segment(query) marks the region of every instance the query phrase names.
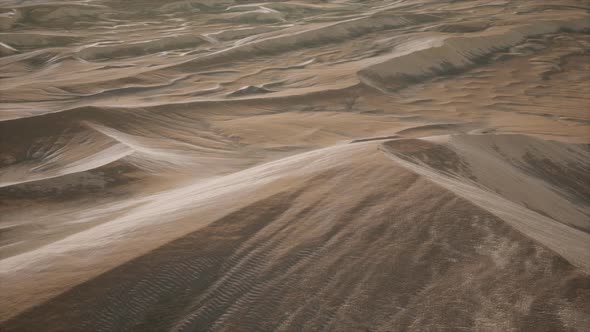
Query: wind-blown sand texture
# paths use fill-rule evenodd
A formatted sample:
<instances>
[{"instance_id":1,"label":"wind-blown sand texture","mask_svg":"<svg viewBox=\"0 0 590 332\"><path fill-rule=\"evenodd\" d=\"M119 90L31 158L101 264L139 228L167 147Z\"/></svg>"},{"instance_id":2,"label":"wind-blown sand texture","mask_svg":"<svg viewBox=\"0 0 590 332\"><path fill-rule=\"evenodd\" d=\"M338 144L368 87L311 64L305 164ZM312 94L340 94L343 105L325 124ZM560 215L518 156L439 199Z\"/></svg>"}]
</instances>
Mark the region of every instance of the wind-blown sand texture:
<instances>
[{"instance_id":1,"label":"wind-blown sand texture","mask_svg":"<svg viewBox=\"0 0 590 332\"><path fill-rule=\"evenodd\" d=\"M77 1L3 0L0 9L0 331L590 331L590 4L586 1L303 0L262 2L245 0L93 0Z\"/></svg>"}]
</instances>

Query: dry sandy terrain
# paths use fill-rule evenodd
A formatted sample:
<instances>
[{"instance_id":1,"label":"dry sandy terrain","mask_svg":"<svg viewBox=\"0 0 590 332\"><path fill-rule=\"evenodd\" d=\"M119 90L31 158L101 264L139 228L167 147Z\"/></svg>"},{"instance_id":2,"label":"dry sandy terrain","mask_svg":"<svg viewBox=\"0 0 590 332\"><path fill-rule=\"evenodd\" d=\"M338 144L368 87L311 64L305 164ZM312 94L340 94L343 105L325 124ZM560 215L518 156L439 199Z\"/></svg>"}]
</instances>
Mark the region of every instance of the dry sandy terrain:
<instances>
[{"instance_id":1,"label":"dry sandy terrain","mask_svg":"<svg viewBox=\"0 0 590 332\"><path fill-rule=\"evenodd\" d=\"M0 10L0 331L590 331L590 2L579 0L446 0L313 0L260 2L251 0L46 0L2 0Z\"/></svg>"}]
</instances>

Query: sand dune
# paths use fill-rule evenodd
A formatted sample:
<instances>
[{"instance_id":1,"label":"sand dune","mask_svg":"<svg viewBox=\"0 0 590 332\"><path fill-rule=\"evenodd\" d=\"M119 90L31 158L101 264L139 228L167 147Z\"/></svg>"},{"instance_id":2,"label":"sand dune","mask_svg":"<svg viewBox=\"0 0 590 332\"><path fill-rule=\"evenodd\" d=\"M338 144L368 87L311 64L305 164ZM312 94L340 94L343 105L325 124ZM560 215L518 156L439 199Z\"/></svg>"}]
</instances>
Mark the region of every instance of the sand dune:
<instances>
[{"instance_id":1,"label":"sand dune","mask_svg":"<svg viewBox=\"0 0 590 332\"><path fill-rule=\"evenodd\" d=\"M427 38L409 42L409 44L399 46L399 54L394 53L394 59L364 69L359 73L361 80L365 83L376 88L399 88L417 80L463 69L469 66L473 66L475 62L496 51L520 44L528 38L556 32L563 30L584 31L590 29L590 22L589 17L585 15L578 18L574 14L567 20L562 21L546 20L540 20L534 24L521 25L487 29L483 32L475 35L457 37L453 36L445 36L441 38Z\"/></svg>"},{"instance_id":2,"label":"sand dune","mask_svg":"<svg viewBox=\"0 0 590 332\"><path fill-rule=\"evenodd\" d=\"M564 146L558 143L538 141L526 136L501 135L485 136L452 136L447 144L441 145L422 140L405 140L391 141L384 144L383 150L391 154L394 159L411 169L494 214L511 224L518 230L548 247L587 271L590 267L590 238L588 232L590 225L590 210L586 200L588 193L583 183L587 183L589 179L586 171L590 158L588 146ZM572 187L567 186L568 178L575 178ZM551 208L545 204L552 201Z\"/></svg>"},{"instance_id":3,"label":"sand dune","mask_svg":"<svg viewBox=\"0 0 590 332\"><path fill-rule=\"evenodd\" d=\"M0 331L586 331L590 329L590 84L590 7L585 1L486 1L368 0L290 1L192 0L188 1L114 0L57 1L7 0L0 4Z\"/></svg>"},{"instance_id":4,"label":"sand dune","mask_svg":"<svg viewBox=\"0 0 590 332\"><path fill-rule=\"evenodd\" d=\"M441 323L441 317L427 311L416 316L394 306L419 308L428 305L431 296L442 296L436 307L467 300L482 305L482 311L467 311L442 321L453 326L483 328L495 319L493 315L507 315L506 328L517 327L528 319L547 319L545 313L530 317L530 306L542 306L545 301L555 301L584 277L563 259L541 245L554 249L573 264L586 270L590 265L588 234L539 214L525 203L518 204L460 178L445 182L435 177L449 177L447 168L433 174L388 159L382 151L394 154L408 150L433 158L441 157L451 169L461 168L461 161L445 158L444 148L425 149L420 143L401 139L382 144L378 142L360 143L319 150L259 166L204 183L198 183L152 196L125 215L41 248L3 260L5 306L14 310L88 280L60 296L8 322L8 328L52 326L64 326L63 319L56 312L66 313L68 325L78 330L90 323L105 329L121 327L140 329L149 325L151 309L167 317L152 329L202 330L205 326L248 330L256 326L260 315L276 317L264 326L268 329L356 328L348 317L355 315L366 326L401 327L428 328ZM56 256L73 258L72 253L93 252L93 261L53 261L51 269L36 273ZM458 294L448 288L457 276L465 273L471 276L466 282L476 288ZM541 278L552 291L543 295L536 294L539 273L548 268L544 264L552 264L551 277ZM572 299L572 306L555 307L553 324L560 324L559 313L581 310L574 304L587 299L583 296ZM503 278L490 277L488 273L511 275L518 264L523 271L520 278L507 287ZM12 296L10 290L17 284L26 289L28 283L37 284L34 298L28 298L21 292ZM241 208L232 203L234 212L216 217L229 201L224 195L247 204ZM503 304L486 313L484 297L502 297ZM182 295L187 299L171 302L165 299L186 287L195 293ZM125 276L126 283L137 285L121 294L124 285L110 286L119 276ZM530 299L521 312L512 310L523 297ZM318 293L317 299L295 300L307 292ZM376 313L392 309L397 315L380 318ZM486 293L472 294L481 283L486 283ZM505 286L519 294L504 299ZM355 276L348 269L357 270L359 266L368 273ZM13 280L10 276L27 273L27 280ZM551 278L563 279L563 285L556 289ZM497 187L500 192L509 189L512 182ZM318 312L312 309L320 303L328 303ZM130 261L104 274L98 274L126 261ZM190 234L161 247L181 234ZM97 305L95 298L104 299L105 304ZM249 192L256 196L238 200ZM80 294L90 302L80 303ZM272 299L292 299L275 303Z\"/></svg>"}]
</instances>

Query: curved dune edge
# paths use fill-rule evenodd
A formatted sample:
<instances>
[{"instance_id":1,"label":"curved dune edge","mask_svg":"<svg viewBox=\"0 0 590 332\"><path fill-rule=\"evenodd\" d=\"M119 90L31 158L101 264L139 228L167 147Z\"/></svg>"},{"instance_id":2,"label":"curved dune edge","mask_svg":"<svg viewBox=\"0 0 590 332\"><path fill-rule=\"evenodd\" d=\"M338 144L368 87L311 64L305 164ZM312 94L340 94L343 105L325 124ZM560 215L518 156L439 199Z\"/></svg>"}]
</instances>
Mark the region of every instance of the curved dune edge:
<instances>
[{"instance_id":1,"label":"curved dune edge","mask_svg":"<svg viewBox=\"0 0 590 332\"><path fill-rule=\"evenodd\" d=\"M387 14L386 10L381 10L366 16L352 19L341 22L324 24L319 27L298 31L288 36L283 35L275 37L271 37L243 44L201 57L199 57L173 65L181 69L189 69L198 66L204 66L218 63L225 60L241 57L250 57L263 54L279 54L291 50L315 45L316 46L327 42L331 43L375 31L389 29L406 25L437 20L436 16L419 14L411 14L392 16Z\"/></svg>"},{"instance_id":2,"label":"curved dune edge","mask_svg":"<svg viewBox=\"0 0 590 332\"><path fill-rule=\"evenodd\" d=\"M57 178L71 174L80 173L99 168L129 157L136 152L133 148L102 133L83 126L76 128L65 129L64 122L62 118L61 123L57 122L45 130L34 126L39 123L31 122L20 123L25 133L7 129L6 138L13 136L10 141L3 144L3 152L8 152L17 148L17 146L10 146L9 142L13 143L21 139L18 143L23 146L28 146L27 150L8 155L15 161L2 167L0 174L0 188ZM34 130L39 129L39 134Z\"/></svg>"},{"instance_id":3,"label":"curved dune edge","mask_svg":"<svg viewBox=\"0 0 590 332\"><path fill-rule=\"evenodd\" d=\"M506 174L506 170L494 168L493 159L499 157L481 150L456 149L472 139L476 141L481 137L460 136L452 138L451 143L439 145L422 140L403 140L384 143L380 148L397 163L445 188L450 191L499 217L527 236L555 251L572 263L590 273L590 222L590 206L584 203L582 212L575 204L568 202L566 197L560 197L549 190L530 185L525 188L506 188L510 186L520 186L517 179L524 176L518 169L518 165L510 160L503 161L510 164L512 169ZM512 201L503 197L507 191L523 191L532 196L536 195L541 196L537 201L542 202L552 201L553 205L549 210L564 209L560 212L577 214L571 218L579 223L575 225L568 224L562 220L548 217L544 212L539 213L518 201ZM477 171L443 170L436 168L442 165L432 161L441 158L443 163L454 164L453 167L468 167L465 161L470 159L469 153L479 154L480 167L489 164L486 173L489 178L501 183L498 188L487 187L476 177ZM489 142L485 144L501 151L514 151L514 146L518 146L524 141L537 140L521 135L511 135L511 140L504 140L504 145L497 146L498 140L493 136L481 135ZM588 167L590 151L581 147L577 154L571 153L578 165L579 172ZM559 150L553 149L555 154L553 161L566 163L567 160L559 159L559 153L563 154L565 146L561 145ZM405 146L419 143L427 152L411 147L409 152L405 151ZM541 149L552 151L551 143L541 144ZM578 176L564 173L564 175L584 180ZM514 178L502 179L500 177L511 177L510 172L515 173ZM517 150L516 154L525 154L526 150ZM418 158L414 155L425 154ZM580 186L588 185L583 181ZM543 179L548 183L552 179ZM454 155L449 150L459 154Z\"/></svg>"},{"instance_id":4,"label":"curved dune edge","mask_svg":"<svg viewBox=\"0 0 590 332\"><path fill-rule=\"evenodd\" d=\"M521 43L527 38L557 32L564 29L580 32L590 30L590 16L582 15L568 20L540 20L531 24L490 28L483 32L464 36L445 36L428 39L412 41L400 47L401 51L395 52L389 60L370 66L359 71L358 76L363 83L383 91L399 89L416 81L474 66L481 59L495 52Z\"/></svg>"},{"instance_id":5,"label":"curved dune edge","mask_svg":"<svg viewBox=\"0 0 590 332\"><path fill-rule=\"evenodd\" d=\"M229 175L117 204L100 212L81 211L80 217L92 214L97 218L112 218L110 221L34 250L0 260L1 290L3 295L0 316L4 321L87 281L92 285L92 279L131 260L185 235L208 227L230 213L277 195L306 194L307 199L288 203L302 208L316 200L323 200L328 193L335 196L322 209L318 217L288 219L315 226L320 233L329 228L333 222L350 222L349 227L369 227L373 219L392 208L404 208L396 214L400 221L406 220L404 216L430 215L420 207L432 203L440 215L446 215L443 211L460 209L455 204L438 206L433 191L484 217L497 216L495 223L504 221L522 233L554 251L587 272L590 260L587 252L589 235L503 198L464 179L449 176L446 168L434 169L401 156L395 144L409 145L410 151L432 153L435 158L440 150L410 139L388 141L382 145L378 142L363 142L336 146L297 155ZM200 316L198 312L178 322L177 329L196 325ZM316 233L307 229L293 235L293 245ZM368 205L352 215L346 214L354 200ZM44 317L42 304L37 317ZM421 194L407 196L415 189ZM259 209L254 207L253 214L258 215ZM229 226L239 221L230 219ZM326 213L335 215L326 219ZM272 249L269 253L280 254Z\"/></svg>"},{"instance_id":6,"label":"curved dune edge","mask_svg":"<svg viewBox=\"0 0 590 332\"><path fill-rule=\"evenodd\" d=\"M253 156L249 159L242 153L236 152L230 141L225 143L220 135L205 128L194 130L192 121L187 125L185 118L148 112L143 113L144 118L138 118L139 111L132 114L120 109L103 109L81 108L65 113L59 113L20 119L0 124L0 188L6 189L16 185L28 184L94 170L101 167L116 163L145 171L153 175L169 171L174 175L190 172L193 178L202 178L220 172L227 173L231 170L246 168L258 156ZM194 175L195 168L199 168L202 174ZM226 161L222 167L217 164L222 160Z\"/></svg>"},{"instance_id":7,"label":"curved dune edge","mask_svg":"<svg viewBox=\"0 0 590 332\"><path fill-rule=\"evenodd\" d=\"M170 36L154 40L142 41L123 45L119 44L115 45L101 45L82 48L76 53L79 57L85 60L102 60L115 58L139 56L155 53L180 49L193 48L199 47L207 42L202 36L183 35L181 36Z\"/></svg>"},{"instance_id":8,"label":"curved dune edge","mask_svg":"<svg viewBox=\"0 0 590 332\"><path fill-rule=\"evenodd\" d=\"M27 165L18 164L18 165L4 167L0 179L0 188L5 187L56 178L71 174L79 173L98 168L112 163L131 155L133 151L122 145L115 145L98 151L88 156L80 155L70 162L66 164L62 159L58 164L54 164L46 160L39 163L30 163ZM64 155L53 155L49 158L58 158L65 157ZM48 171L39 171L44 168L48 168ZM74 155L68 155L70 159Z\"/></svg>"}]
</instances>

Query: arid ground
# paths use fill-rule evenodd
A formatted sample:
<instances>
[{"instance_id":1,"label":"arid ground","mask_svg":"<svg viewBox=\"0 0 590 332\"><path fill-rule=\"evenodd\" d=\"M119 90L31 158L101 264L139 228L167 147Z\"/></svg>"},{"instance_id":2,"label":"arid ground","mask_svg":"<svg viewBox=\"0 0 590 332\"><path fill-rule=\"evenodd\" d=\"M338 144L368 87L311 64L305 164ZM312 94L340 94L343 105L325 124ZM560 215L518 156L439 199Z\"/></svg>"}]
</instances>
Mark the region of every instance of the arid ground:
<instances>
[{"instance_id":1,"label":"arid ground","mask_svg":"<svg viewBox=\"0 0 590 332\"><path fill-rule=\"evenodd\" d=\"M590 331L590 2L584 0L326 0L268 1L240 0L0 0L0 331L365 331Z\"/></svg>"}]
</instances>

